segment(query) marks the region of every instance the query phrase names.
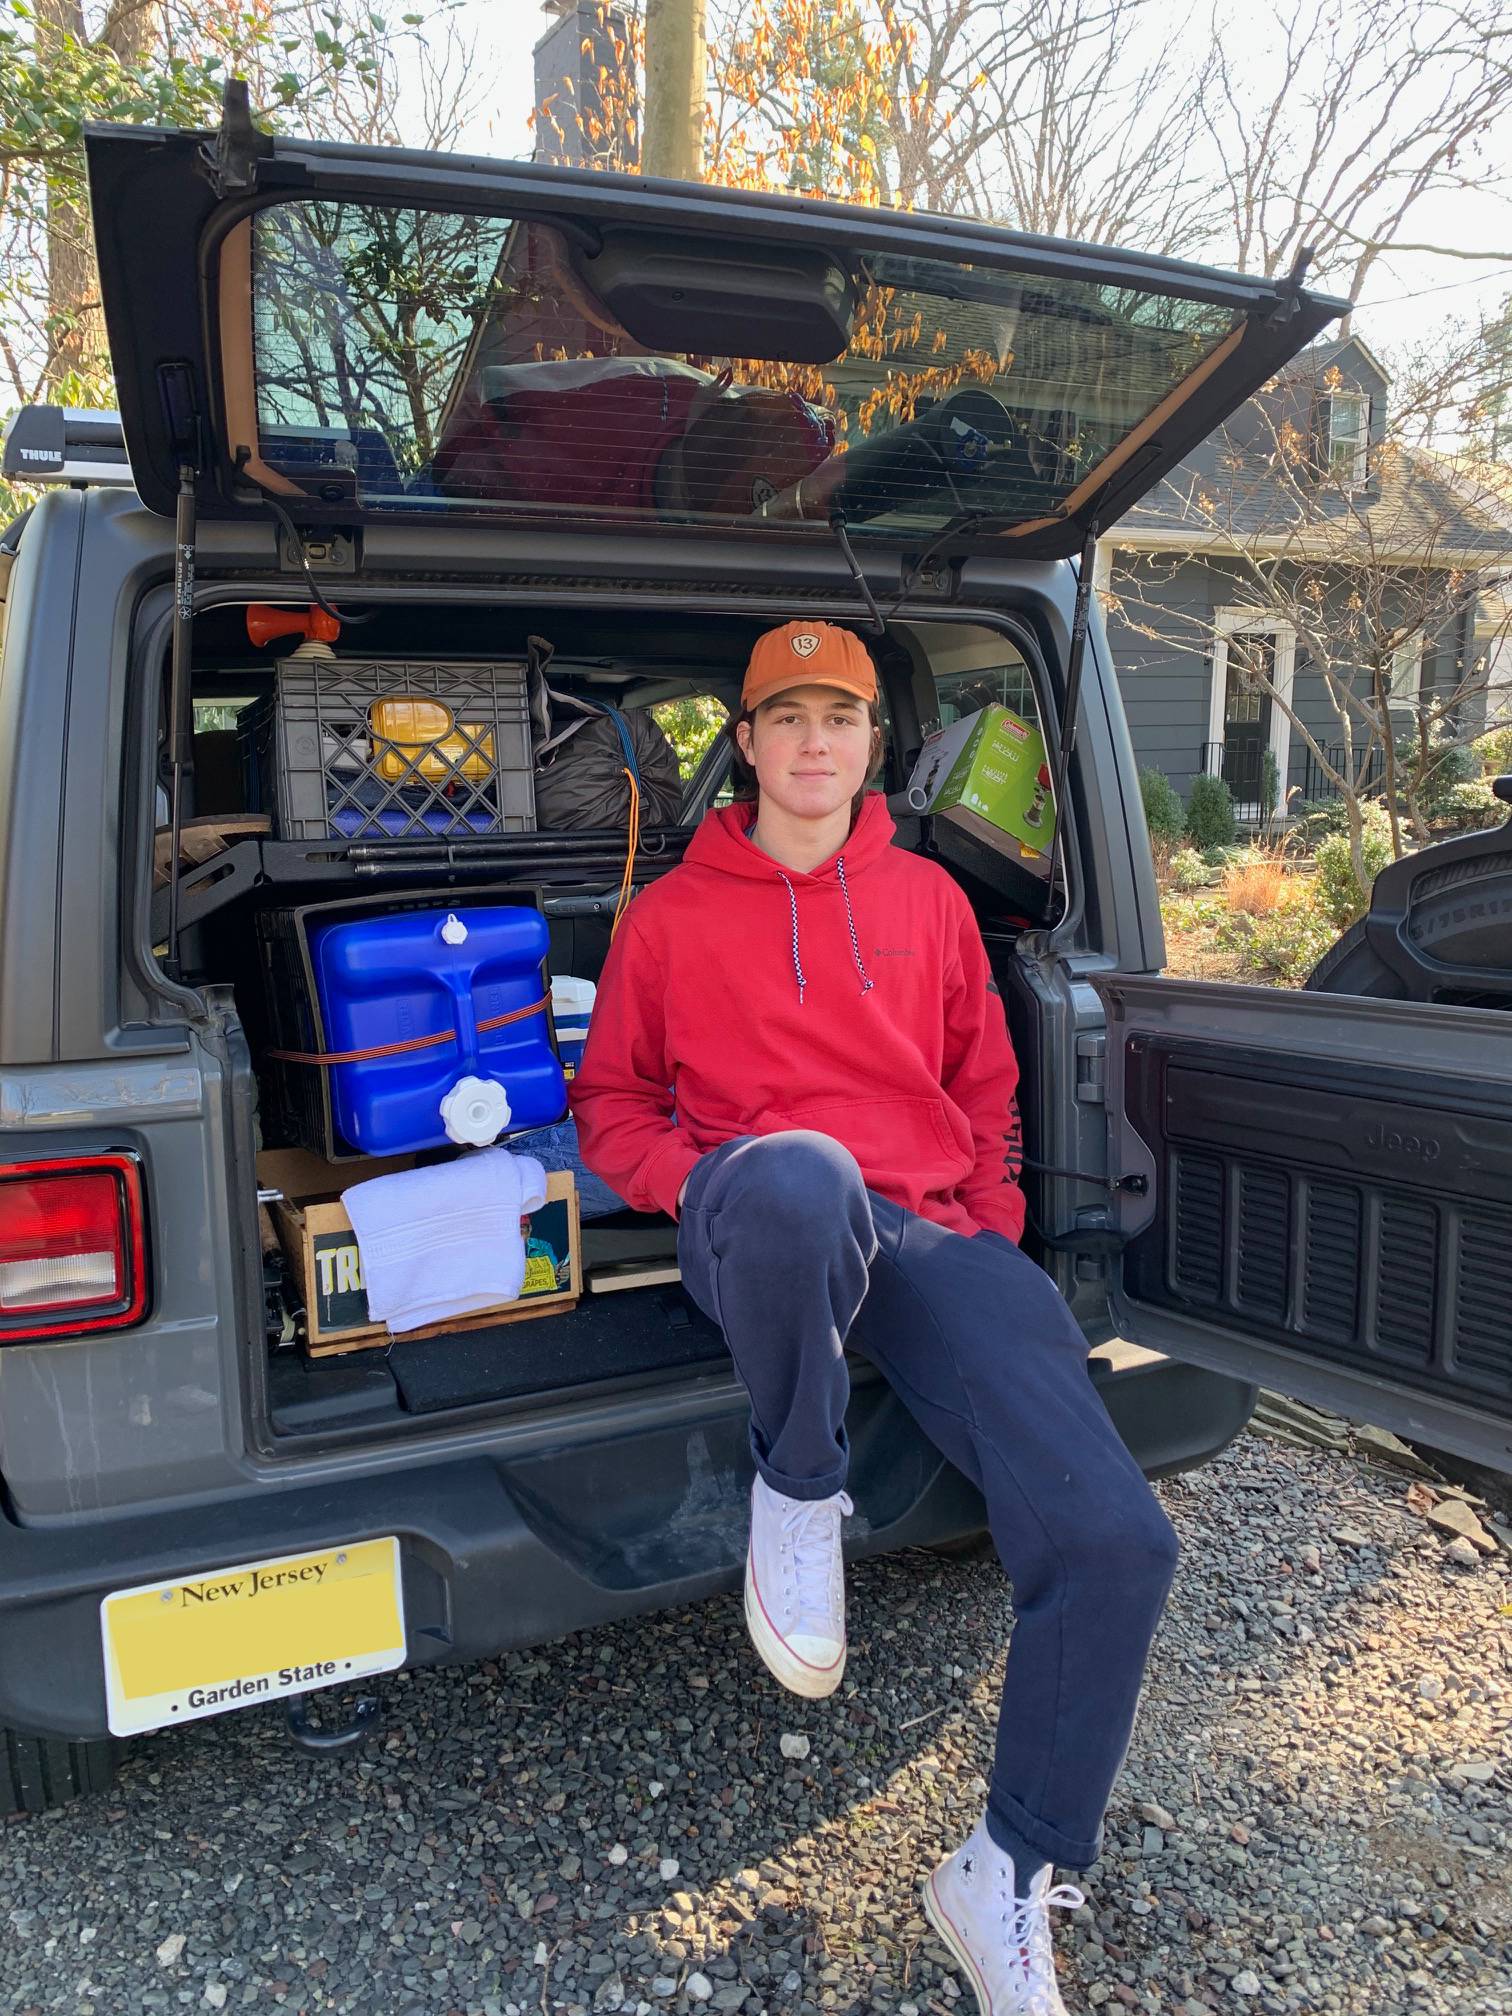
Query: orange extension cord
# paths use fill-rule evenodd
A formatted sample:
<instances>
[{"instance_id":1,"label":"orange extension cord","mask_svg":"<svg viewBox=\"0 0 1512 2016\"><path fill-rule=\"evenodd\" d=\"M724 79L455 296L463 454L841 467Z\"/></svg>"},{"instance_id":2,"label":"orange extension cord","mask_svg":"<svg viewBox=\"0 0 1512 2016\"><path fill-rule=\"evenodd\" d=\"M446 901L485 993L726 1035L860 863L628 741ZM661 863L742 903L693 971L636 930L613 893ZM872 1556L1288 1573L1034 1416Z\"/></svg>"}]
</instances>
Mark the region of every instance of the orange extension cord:
<instances>
[{"instance_id":1,"label":"orange extension cord","mask_svg":"<svg viewBox=\"0 0 1512 2016\"><path fill-rule=\"evenodd\" d=\"M611 943L617 933L631 899L635 859L638 851L640 831L640 796L636 780L632 772L627 767L624 771L629 791L629 829L626 861L611 931Z\"/></svg>"}]
</instances>

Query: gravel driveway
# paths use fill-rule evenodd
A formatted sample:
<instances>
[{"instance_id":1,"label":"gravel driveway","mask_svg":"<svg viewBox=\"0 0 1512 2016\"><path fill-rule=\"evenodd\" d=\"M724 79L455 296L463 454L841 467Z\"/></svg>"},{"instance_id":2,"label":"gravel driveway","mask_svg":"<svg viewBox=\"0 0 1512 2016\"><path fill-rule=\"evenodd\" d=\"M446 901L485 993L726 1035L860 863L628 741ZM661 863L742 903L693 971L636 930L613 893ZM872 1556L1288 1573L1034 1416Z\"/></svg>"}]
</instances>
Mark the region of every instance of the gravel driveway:
<instances>
[{"instance_id":1,"label":"gravel driveway","mask_svg":"<svg viewBox=\"0 0 1512 2016\"><path fill-rule=\"evenodd\" d=\"M0 2009L10 2012L269 2008L397 2016L634 2010L970 2012L972 2006L916 1910L916 1881L978 1815L1009 1610L998 1569L912 1553L852 1573L852 1665L835 1701L808 1705L780 1692L754 1661L732 1596L475 1669L399 1679L388 1688L389 1734L357 1761L310 1760L287 1747L275 1711L252 1710L180 1731L138 1750L109 1803L0 1827ZM1062 1980L1069 2007L1122 2011L1512 2012L1512 1635L1509 1554L1459 1567L1408 1504L1403 1476L1249 1437L1207 1471L1159 1487L1186 1551L1088 1907L1060 1928Z\"/></svg>"}]
</instances>

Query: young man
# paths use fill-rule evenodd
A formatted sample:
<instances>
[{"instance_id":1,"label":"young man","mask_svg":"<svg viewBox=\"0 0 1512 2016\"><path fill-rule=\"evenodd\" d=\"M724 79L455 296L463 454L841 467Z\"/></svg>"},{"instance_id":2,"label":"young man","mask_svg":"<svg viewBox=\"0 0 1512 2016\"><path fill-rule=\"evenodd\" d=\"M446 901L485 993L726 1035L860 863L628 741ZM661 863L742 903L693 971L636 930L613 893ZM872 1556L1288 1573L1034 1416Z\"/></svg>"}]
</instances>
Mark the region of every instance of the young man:
<instances>
[{"instance_id":1,"label":"young man","mask_svg":"<svg viewBox=\"0 0 1512 2016\"><path fill-rule=\"evenodd\" d=\"M1046 1274L1022 1255L1015 1059L980 934L963 892L940 866L897 849L883 798L864 789L880 752L874 667L857 637L827 623L791 623L757 640L732 733L757 795L705 819L681 864L631 907L606 964L573 1101L585 1163L635 1206L677 1215L683 1284L722 1329L750 1398L754 1480L744 1606L755 1649L782 1685L811 1698L834 1692L846 1663L841 1522L847 1512L846 1345L875 1361L932 1440L981 1489L1016 1609L984 1821L923 1886L927 1912L990 2016L1065 2016L1054 1975L1049 1909L1082 1902L1074 1888L1051 1889L1051 1863L1085 1867L1097 1859L1106 1803L1127 1747L1147 1653L1175 1571L1175 1536L1087 1378L1085 1340Z\"/></svg>"}]
</instances>

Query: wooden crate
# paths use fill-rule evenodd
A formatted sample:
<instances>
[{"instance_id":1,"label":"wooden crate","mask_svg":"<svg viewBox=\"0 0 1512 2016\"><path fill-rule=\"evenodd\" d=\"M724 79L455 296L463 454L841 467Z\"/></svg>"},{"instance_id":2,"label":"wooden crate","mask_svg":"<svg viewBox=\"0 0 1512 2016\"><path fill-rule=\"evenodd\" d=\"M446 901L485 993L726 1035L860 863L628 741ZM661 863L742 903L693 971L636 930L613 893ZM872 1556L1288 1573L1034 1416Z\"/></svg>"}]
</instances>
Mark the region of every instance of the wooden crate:
<instances>
[{"instance_id":1,"label":"wooden crate","mask_svg":"<svg viewBox=\"0 0 1512 2016\"><path fill-rule=\"evenodd\" d=\"M331 1355L551 1315L575 1306L581 1292L582 1271L580 1218L575 1181L571 1172L548 1172L546 1204L524 1221L528 1236L542 1238L556 1255L567 1252L567 1286L531 1288L528 1272L526 1292L500 1307L392 1338L386 1326L369 1319L357 1243L338 1191L354 1179L350 1167L336 1169L301 1150L268 1152L258 1160L259 1182L283 1195L269 1207L281 1244L305 1303L309 1355ZM411 1164L411 1157L375 1163L364 1174L380 1175Z\"/></svg>"}]
</instances>

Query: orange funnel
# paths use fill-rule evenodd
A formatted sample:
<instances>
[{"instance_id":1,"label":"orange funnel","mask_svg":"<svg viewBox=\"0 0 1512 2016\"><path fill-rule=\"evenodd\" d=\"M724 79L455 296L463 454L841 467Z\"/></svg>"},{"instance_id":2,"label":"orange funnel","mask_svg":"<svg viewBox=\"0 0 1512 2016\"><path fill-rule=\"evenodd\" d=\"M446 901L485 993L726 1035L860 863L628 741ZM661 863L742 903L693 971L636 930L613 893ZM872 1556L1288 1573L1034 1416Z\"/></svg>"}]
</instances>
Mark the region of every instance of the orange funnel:
<instances>
[{"instance_id":1,"label":"orange funnel","mask_svg":"<svg viewBox=\"0 0 1512 2016\"><path fill-rule=\"evenodd\" d=\"M247 632L252 643L261 648L278 639L295 636L304 641L334 642L339 638L341 626L335 618L317 608L290 610L263 603L249 604L246 611Z\"/></svg>"}]
</instances>

